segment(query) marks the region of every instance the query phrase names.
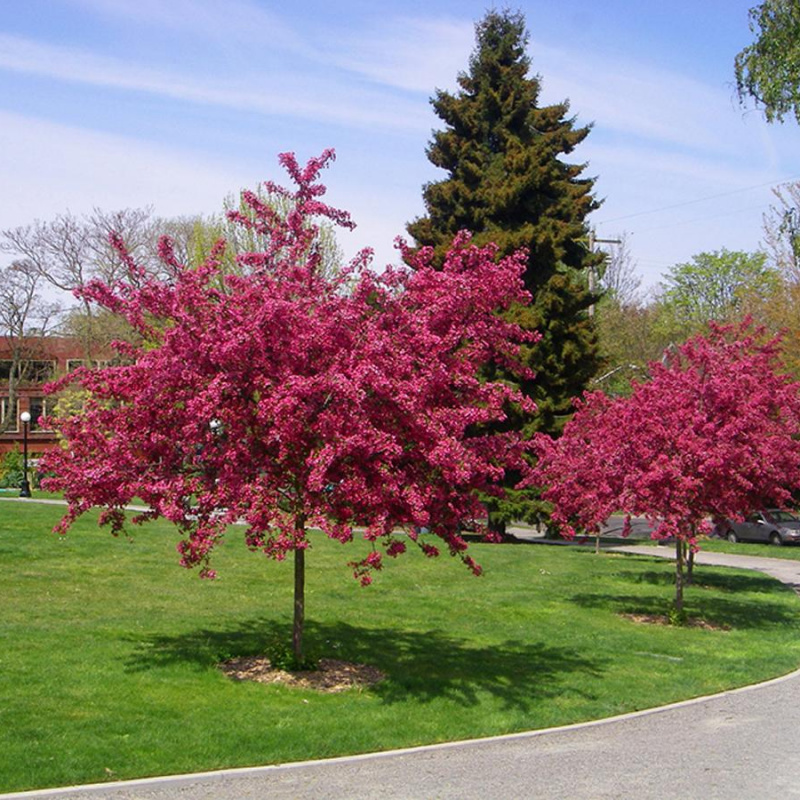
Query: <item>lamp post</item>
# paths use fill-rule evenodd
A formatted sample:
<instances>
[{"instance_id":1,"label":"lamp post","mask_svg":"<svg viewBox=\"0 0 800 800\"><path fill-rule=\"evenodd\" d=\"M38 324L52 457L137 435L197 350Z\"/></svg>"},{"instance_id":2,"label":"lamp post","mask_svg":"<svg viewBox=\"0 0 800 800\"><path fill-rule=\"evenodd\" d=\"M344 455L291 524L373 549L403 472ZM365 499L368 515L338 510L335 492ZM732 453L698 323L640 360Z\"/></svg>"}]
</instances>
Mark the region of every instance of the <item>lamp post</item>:
<instances>
[{"instance_id":1,"label":"lamp post","mask_svg":"<svg viewBox=\"0 0 800 800\"><path fill-rule=\"evenodd\" d=\"M30 484L28 478L28 433L31 417L30 412L21 412L20 419L23 425L23 477L19 496L25 498L31 498L31 493Z\"/></svg>"}]
</instances>

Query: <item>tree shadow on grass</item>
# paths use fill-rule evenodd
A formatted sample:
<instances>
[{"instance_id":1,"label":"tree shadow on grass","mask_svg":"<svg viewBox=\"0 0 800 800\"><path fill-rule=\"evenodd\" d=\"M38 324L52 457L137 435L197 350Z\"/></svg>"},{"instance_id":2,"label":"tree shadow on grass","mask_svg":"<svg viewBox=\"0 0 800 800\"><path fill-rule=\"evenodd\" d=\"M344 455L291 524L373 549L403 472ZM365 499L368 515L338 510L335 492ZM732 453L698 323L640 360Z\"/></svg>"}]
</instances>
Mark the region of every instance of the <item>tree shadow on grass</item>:
<instances>
[{"instance_id":1,"label":"tree shadow on grass","mask_svg":"<svg viewBox=\"0 0 800 800\"><path fill-rule=\"evenodd\" d=\"M734 593L771 593L776 591L778 582L773 578L767 576L755 574L751 575L740 575L717 571L711 572L703 566L695 566L692 582L689 588L706 589ZM646 583L659 586L665 586L674 585L675 581L674 565L670 571L646 571L631 577L638 583Z\"/></svg>"},{"instance_id":2,"label":"tree shadow on grass","mask_svg":"<svg viewBox=\"0 0 800 800\"><path fill-rule=\"evenodd\" d=\"M305 636L309 655L375 665L388 677L369 691L387 703L403 702L411 696L424 702L445 698L466 707L479 705L482 693L498 697L505 707L527 710L542 698L555 696L566 692L561 678L570 673L581 673L585 678L583 684L590 687L592 679L601 676L606 665L601 660L583 657L577 651L536 642L507 641L486 646L476 646L468 641L437 630L412 631L307 621ZM158 635L135 640L136 647L127 664L128 670L137 671L188 663L206 669L234 656L261 655L277 642L287 645L291 640L291 627L269 619L257 618L242 623L234 629L200 629L176 636ZM570 692L589 697L591 692L570 688Z\"/></svg>"},{"instance_id":3,"label":"tree shadow on grass","mask_svg":"<svg viewBox=\"0 0 800 800\"><path fill-rule=\"evenodd\" d=\"M696 585L685 588L684 606L688 616L698 618L714 625L734 629L765 629L776 626L796 625L800 624L800 617L796 611L782 604L763 601L751 602L730 597L704 597ZM573 602L582 607L605 609L618 614L636 614L657 615L667 613L673 600L672 596L649 596L594 593L573 596Z\"/></svg>"}]
</instances>

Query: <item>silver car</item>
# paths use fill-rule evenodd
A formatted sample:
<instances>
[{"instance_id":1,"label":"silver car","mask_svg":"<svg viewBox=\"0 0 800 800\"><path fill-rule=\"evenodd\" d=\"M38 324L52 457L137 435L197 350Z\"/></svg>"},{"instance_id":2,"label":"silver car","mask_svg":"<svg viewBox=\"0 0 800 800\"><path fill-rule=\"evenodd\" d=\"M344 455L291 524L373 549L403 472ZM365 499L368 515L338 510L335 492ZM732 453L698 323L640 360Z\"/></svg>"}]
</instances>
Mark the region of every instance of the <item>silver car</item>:
<instances>
[{"instance_id":1,"label":"silver car","mask_svg":"<svg viewBox=\"0 0 800 800\"><path fill-rule=\"evenodd\" d=\"M775 545L780 545L800 542L800 519L791 512L777 509L769 509L755 512L747 516L744 521L738 522L728 521L728 529L725 537L731 542L745 541L760 542L768 542Z\"/></svg>"}]
</instances>

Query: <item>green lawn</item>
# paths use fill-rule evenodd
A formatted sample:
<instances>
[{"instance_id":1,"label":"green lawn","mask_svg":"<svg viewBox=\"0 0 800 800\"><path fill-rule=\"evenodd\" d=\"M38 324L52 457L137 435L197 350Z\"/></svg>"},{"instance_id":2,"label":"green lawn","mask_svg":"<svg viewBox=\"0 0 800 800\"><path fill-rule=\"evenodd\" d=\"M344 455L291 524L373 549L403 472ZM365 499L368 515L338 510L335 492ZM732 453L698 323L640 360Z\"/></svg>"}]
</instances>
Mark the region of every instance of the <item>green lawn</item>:
<instances>
[{"instance_id":1,"label":"green lawn","mask_svg":"<svg viewBox=\"0 0 800 800\"><path fill-rule=\"evenodd\" d=\"M314 654L373 664L387 673L387 680L371 690L325 695L311 691L230 681L214 665L225 657L261 653L275 637L290 637L292 563L274 563L246 551L239 528L232 531L215 564L221 578L208 583L177 565L175 530L161 524L134 531L134 541L113 538L87 518L62 541L49 532L60 508L0 501L0 561L2 565L0 625L0 792L322 757L518 731L598 718L729 688L788 672L800 663L800 598L778 583L758 574L700 567L686 597L688 613L729 629L669 628L632 622L621 614L665 612L673 595L671 563L654 558L604 553L596 557L591 549L517 545L473 545L471 550L487 571L478 579L450 557L429 560L413 552L391 563L366 590L353 581L346 563L365 551L364 543L343 546L317 537L307 559L307 646Z\"/></svg>"},{"instance_id":2,"label":"green lawn","mask_svg":"<svg viewBox=\"0 0 800 800\"><path fill-rule=\"evenodd\" d=\"M779 547L765 543L750 543L743 542L731 543L724 539L712 538L705 538L700 540L700 552L722 553L736 555L778 558L793 560L800 560L800 545L786 545ZM657 546L656 542L648 540L630 541L629 544ZM660 545L662 549L667 550L670 554L674 553L674 545L670 543L669 545Z\"/></svg>"},{"instance_id":3,"label":"green lawn","mask_svg":"<svg viewBox=\"0 0 800 800\"><path fill-rule=\"evenodd\" d=\"M787 545L780 547L762 543L747 543L741 542L733 543L717 539L709 539L702 542L701 549L710 552L717 552L753 556L767 557L800 560L800 545Z\"/></svg>"}]
</instances>

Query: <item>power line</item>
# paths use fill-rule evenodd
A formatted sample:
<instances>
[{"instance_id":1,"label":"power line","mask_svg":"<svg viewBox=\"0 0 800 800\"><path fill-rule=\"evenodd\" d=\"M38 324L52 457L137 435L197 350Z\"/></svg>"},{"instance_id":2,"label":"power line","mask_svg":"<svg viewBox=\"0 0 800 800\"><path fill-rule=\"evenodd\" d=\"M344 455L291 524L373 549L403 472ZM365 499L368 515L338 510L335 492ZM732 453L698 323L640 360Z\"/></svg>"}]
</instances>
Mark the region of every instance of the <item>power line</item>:
<instances>
[{"instance_id":1,"label":"power line","mask_svg":"<svg viewBox=\"0 0 800 800\"><path fill-rule=\"evenodd\" d=\"M695 217L691 219L640 229L633 231L631 235L669 229L689 225L702 223L739 214L747 213L760 210L767 208L766 204L760 204L756 206L750 206L746 208L741 208L731 211L721 212L701 217Z\"/></svg>"},{"instance_id":2,"label":"power line","mask_svg":"<svg viewBox=\"0 0 800 800\"><path fill-rule=\"evenodd\" d=\"M767 186L782 186L800 180L800 178L791 178L777 182L770 181L721 193L716 194L648 210L596 222L595 225L602 225L643 216L662 212L721 198L726 197Z\"/></svg>"}]
</instances>

